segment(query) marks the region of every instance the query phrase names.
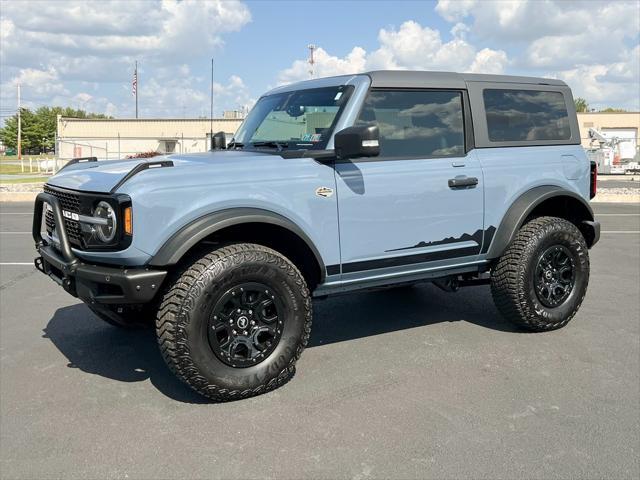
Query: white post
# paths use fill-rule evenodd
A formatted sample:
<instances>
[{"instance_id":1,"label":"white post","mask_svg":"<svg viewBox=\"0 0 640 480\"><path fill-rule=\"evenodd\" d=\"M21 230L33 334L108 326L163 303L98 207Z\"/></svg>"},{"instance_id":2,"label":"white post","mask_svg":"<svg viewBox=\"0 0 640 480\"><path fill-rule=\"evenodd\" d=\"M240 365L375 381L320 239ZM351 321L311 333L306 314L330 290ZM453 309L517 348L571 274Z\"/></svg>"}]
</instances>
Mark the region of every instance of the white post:
<instances>
[{"instance_id":1,"label":"white post","mask_svg":"<svg viewBox=\"0 0 640 480\"><path fill-rule=\"evenodd\" d=\"M21 173L24 173L24 161L21 157L20 159L21 167Z\"/></svg>"},{"instance_id":2,"label":"white post","mask_svg":"<svg viewBox=\"0 0 640 480\"><path fill-rule=\"evenodd\" d=\"M34 173L33 172L32 157L29 157L29 167L30 173Z\"/></svg>"}]
</instances>

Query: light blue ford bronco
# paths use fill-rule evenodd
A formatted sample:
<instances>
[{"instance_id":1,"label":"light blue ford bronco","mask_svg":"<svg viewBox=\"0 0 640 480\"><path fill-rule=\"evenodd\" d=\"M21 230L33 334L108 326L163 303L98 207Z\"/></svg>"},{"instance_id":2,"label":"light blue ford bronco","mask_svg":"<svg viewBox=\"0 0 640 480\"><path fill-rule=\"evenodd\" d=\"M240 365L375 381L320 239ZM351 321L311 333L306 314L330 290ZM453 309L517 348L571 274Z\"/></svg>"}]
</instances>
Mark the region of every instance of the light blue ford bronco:
<instances>
[{"instance_id":1,"label":"light blue ford bronco","mask_svg":"<svg viewBox=\"0 0 640 480\"><path fill-rule=\"evenodd\" d=\"M121 327L155 325L160 349L171 371L196 391L219 402L267 392L289 381L311 334L312 299L363 289L402 286L429 280L450 292L467 285L488 284L498 309L504 317L530 330L545 331L563 327L576 314L586 293L589 276L589 249L598 241L600 229L588 202L595 193L595 174L582 149L571 90L562 81L538 78L411 71L380 71L307 81L274 89L260 98L229 144L221 133L214 135L210 152L118 161L76 159L51 178L36 199L33 232L37 250L36 266L105 321Z\"/></svg>"}]
</instances>

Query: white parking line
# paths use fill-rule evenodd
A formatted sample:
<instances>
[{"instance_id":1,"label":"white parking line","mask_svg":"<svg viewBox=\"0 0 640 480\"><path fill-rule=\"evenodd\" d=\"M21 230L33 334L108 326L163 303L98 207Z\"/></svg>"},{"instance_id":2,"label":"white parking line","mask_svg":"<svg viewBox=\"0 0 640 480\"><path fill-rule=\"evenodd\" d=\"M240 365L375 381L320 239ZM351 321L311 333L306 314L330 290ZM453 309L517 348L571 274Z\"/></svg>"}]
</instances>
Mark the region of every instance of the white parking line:
<instances>
[{"instance_id":1,"label":"white parking line","mask_svg":"<svg viewBox=\"0 0 640 480\"><path fill-rule=\"evenodd\" d=\"M0 212L0 215L32 215L33 212Z\"/></svg>"},{"instance_id":2,"label":"white parking line","mask_svg":"<svg viewBox=\"0 0 640 480\"><path fill-rule=\"evenodd\" d=\"M603 231L600 233L615 234L640 234L640 231Z\"/></svg>"},{"instance_id":3,"label":"white parking line","mask_svg":"<svg viewBox=\"0 0 640 480\"><path fill-rule=\"evenodd\" d=\"M32 262L0 262L0 266L34 266L34 263Z\"/></svg>"},{"instance_id":4,"label":"white parking line","mask_svg":"<svg viewBox=\"0 0 640 480\"><path fill-rule=\"evenodd\" d=\"M31 234L31 232L25 232L27 231L20 232L16 232L2 231L4 232L0 232L0 234L14 234L18 235L27 234Z\"/></svg>"}]
</instances>

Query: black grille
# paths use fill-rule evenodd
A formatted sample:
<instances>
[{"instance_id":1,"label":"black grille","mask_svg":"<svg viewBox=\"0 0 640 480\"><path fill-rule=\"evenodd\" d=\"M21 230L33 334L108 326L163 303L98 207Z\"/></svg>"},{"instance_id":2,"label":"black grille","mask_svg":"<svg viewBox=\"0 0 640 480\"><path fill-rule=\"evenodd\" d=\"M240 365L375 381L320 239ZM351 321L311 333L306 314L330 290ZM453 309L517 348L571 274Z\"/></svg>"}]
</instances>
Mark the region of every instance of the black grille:
<instances>
[{"instance_id":1,"label":"black grille","mask_svg":"<svg viewBox=\"0 0 640 480\"><path fill-rule=\"evenodd\" d=\"M57 197L63 210L74 213L80 213L80 200L79 195L70 192L54 189L45 185L44 187L44 191ZM65 225L67 234L70 242L78 247L82 247L82 234L80 224L72 219L65 218ZM55 226L55 222L52 211L47 210L45 216L45 221L47 231L50 235Z\"/></svg>"},{"instance_id":2,"label":"black grille","mask_svg":"<svg viewBox=\"0 0 640 480\"><path fill-rule=\"evenodd\" d=\"M61 205L62 209L71 212L76 213L80 213L80 199L79 195L69 192L54 189L46 185L44 187L44 191L57 197Z\"/></svg>"}]
</instances>

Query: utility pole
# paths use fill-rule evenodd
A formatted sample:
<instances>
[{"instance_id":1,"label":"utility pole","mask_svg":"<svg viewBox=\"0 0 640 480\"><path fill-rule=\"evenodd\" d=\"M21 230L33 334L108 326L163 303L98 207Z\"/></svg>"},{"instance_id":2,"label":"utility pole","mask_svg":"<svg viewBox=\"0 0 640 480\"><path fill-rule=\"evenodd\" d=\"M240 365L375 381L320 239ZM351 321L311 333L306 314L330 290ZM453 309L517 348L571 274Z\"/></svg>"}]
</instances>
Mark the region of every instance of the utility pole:
<instances>
[{"instance_id":1,"label":"utility pole","mask_svg":"<svg viewBox=\"0 0 640 480\"><path fill-rule=\"evenodd\" d=\"M19 83L17 86L17 102L18 114L17 118L18 122L17 143L17 148L18 160L22 160L21 151L21 87Z\"/></svg>"},{"instance_id":2,"label":"utility pole","mask_svg":"<svg viewBox=\"0 0 640 480\"><path fill-rule=\"evenodd\" d=\"M314 64L316 63L314 57L314 52L317 48L317 46L313 44L309 44L307 47L309 50L309 57L308 62L310 66L309 71L310 76L313 78L314 74Z\"/></svg>"},{"instance_id":3,"label":"utility pole","mask_svg":"<svg viewBox=\"0 0 640 480\"><path fill-rule=\"evenodd\" d=\"M211 59L211 74L210 97L210 138L211 148L213 151L213 89L214 75L214 71L213 56Z\"/></svg>"}]
</instances>

